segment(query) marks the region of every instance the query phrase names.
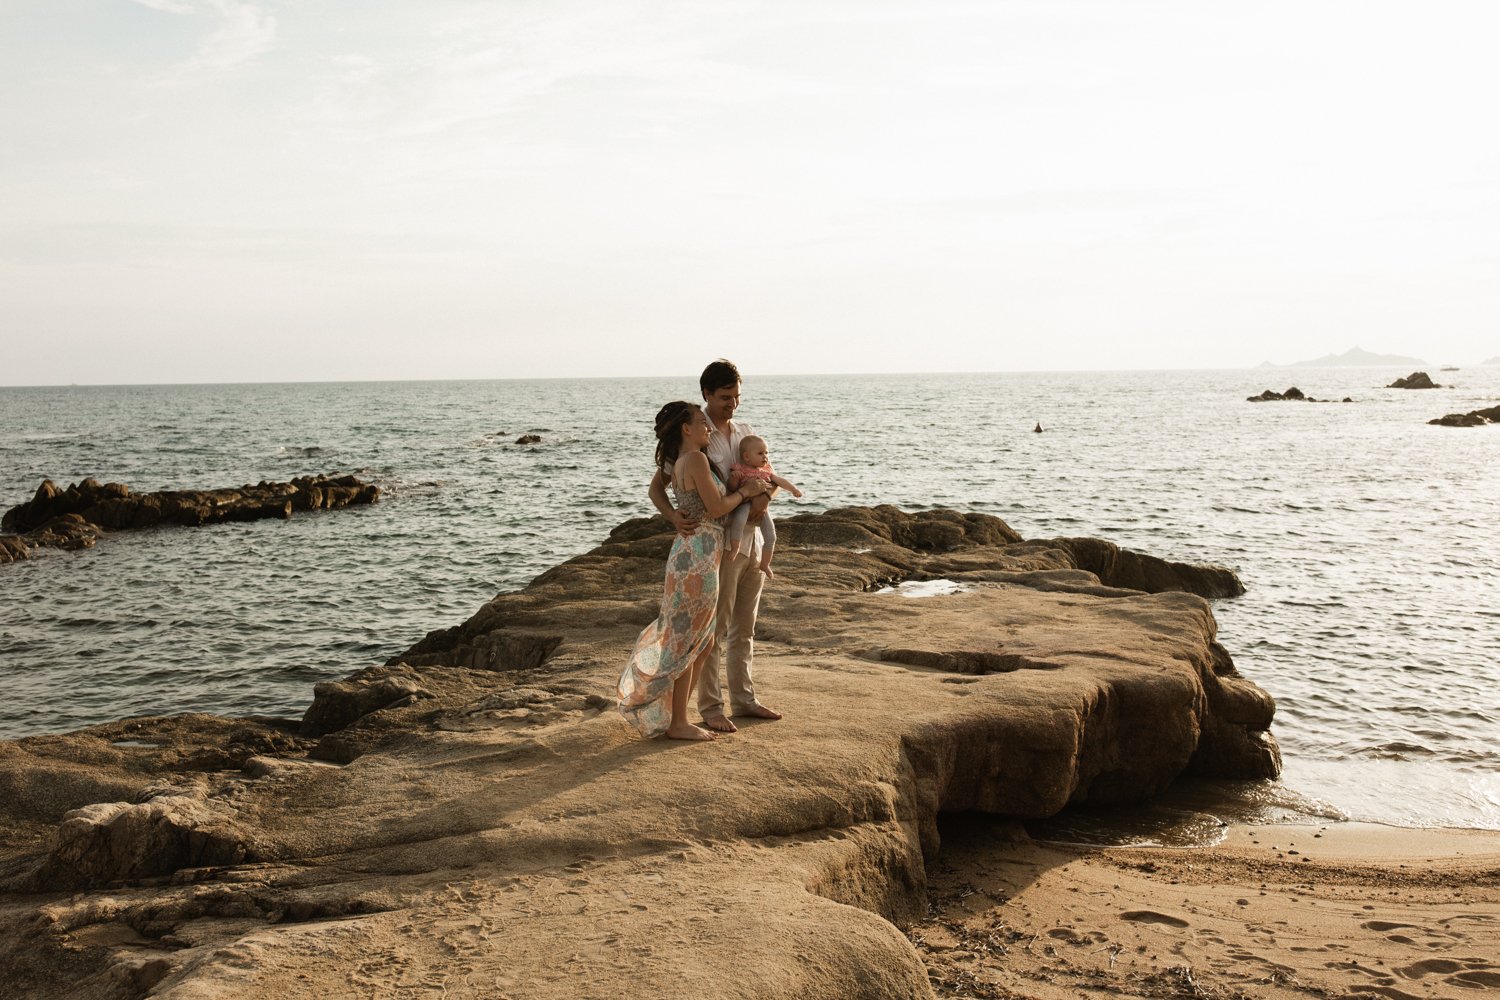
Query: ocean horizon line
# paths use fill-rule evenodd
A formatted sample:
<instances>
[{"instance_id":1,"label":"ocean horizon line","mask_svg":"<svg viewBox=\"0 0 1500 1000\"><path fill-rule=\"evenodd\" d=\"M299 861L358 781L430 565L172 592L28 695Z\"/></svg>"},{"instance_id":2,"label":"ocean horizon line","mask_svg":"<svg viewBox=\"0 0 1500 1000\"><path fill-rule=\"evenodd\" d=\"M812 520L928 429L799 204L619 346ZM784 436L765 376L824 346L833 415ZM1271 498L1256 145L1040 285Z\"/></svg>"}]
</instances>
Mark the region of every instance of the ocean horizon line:
<instances>
[{"instance_id":1,"label":"ocean horizon line","mask_svg":"<svg viewBox=\"0 0 1500 1000\"><path fill-rule=\"evenodd\" d=\"M383 378L185 381L149 382L99 382L0 384L0 390L144 388L185 388L224 386L357 385L361 384L386 385L512 383L653 381L678 378L697 379L697 371L687 372L608 376L595 375L462 378ZM908 378L912 377L1115 374L1252 372L1351 369L1403 369L1407 366L1387 364L1350 365L1270 365L1263 363L1251 366L1203 367L1065 368L962 371L894 371L758 372L744 375L746 381L764 378ZM1462 367L1487 367L1483 362Z\"/></svg>"}]
</instances>

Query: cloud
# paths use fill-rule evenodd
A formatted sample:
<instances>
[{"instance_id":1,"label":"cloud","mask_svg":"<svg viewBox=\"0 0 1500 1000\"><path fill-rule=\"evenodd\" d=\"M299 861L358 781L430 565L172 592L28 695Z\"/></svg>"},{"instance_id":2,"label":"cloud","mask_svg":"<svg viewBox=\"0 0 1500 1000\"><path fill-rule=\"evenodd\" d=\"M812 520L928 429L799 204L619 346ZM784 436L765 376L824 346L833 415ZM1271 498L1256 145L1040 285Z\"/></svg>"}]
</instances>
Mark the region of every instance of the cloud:
<instances>
[{"instance_id":1,"label":"cloud","mask_svg":"<svg viewBox=\"0 0 1500 1000\"><path fill-rule=\"evenodd\" d=\"M194 13L197 6L192 0L134 0L134 2L152 9L168 13L179 14L189 14Z\"/></svg>"},{"instance_id":2,"label":"cloud","mask_svg":"<svg viewBox=\"0 0 1500 1000\"><path fill-rule=\"evenodd\" d=\"M275 40L276 18L255 4L230 0L209 0L206 7L221 18L220 27L208 36L185 68L224 71L249 62L271 48Z\"/></svg>"},{"instance_id":3,"label":"cloud","mask_svg":"<svg viewBox=\"0 0 1500 1000\"><path fill-rule=\"evenodd\" d=\"M165 13L187 16L204 15L218 20L218 26L203 40L194 54L174 68L160 83L172 84L202 71L223 72L251 62L274 45L277 25L276 18L260 5L242 0L133 0L139 5Z\"/></svg>"}]
</instances>

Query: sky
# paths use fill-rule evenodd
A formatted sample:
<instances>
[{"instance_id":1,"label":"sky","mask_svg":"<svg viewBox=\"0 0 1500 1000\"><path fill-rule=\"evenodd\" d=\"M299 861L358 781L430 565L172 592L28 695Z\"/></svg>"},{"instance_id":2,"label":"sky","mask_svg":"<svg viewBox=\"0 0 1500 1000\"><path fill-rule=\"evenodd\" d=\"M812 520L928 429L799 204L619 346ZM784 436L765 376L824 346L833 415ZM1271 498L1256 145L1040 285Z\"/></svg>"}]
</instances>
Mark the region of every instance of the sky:
<instances>
[{"instance_id":1,"label":"sky","mask_svg":"<svg viewBox=\"0 0 1500 1000\"><path fill-rule=\"evenodd\" d=\"M704 0L0 0L0 385L384 379L582 377L690 374L722 355L750 374L1247 367L1363 348L1464 365L1500 354L1500 130L1494 127L1500 6L1491 2L1056 0L789 0L775 3Z\"/></svg>"}]
</instances>

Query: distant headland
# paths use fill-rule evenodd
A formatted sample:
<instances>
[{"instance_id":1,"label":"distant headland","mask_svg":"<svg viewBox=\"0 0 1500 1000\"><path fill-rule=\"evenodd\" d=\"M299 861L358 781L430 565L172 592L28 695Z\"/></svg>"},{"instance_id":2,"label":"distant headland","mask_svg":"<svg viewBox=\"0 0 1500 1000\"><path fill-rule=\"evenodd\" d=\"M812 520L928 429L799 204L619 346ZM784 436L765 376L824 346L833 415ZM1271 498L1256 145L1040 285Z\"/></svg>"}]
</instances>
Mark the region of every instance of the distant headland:
<instances>
[{"instance_id":1,"label":"distant headland","mask_svg":"<svg viewBox=\"0 0 1500 1000\"><path fill-rule=\"evenodd\" d=\"M1427 363L1420 359L1401 355L1371 353L1356 346L1342 354L1330 354L1314 359L1295 362L1287 365L1278 365L1268 361L1262 363L1259 367L1361 367L1386 366L1423 367Z\"/></svg>"}]
</instances>

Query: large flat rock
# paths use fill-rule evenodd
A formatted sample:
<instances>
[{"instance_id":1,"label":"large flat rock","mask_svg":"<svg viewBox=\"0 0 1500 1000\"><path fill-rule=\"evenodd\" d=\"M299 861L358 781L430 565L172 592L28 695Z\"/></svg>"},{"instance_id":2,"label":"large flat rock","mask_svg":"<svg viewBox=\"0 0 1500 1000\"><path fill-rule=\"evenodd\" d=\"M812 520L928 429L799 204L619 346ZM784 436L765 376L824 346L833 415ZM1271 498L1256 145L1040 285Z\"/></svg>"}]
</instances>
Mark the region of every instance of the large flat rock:
<instances>
[{"instance_id":1,"label":"large flat rock","mask_svg":"<svg viewBox=\"0 0 1500 1000\"><path fill-rule=\"evenodd\" d=\"M659 521L624 524L606 544L487 604L466 624L434 633L393 662L323 686L305 720L138 719L75 734L0 744L0 791L4 791L0 964L9 980L36 997L416 996L531 997L917 997L931 995L921 957L897 928L925 914L926 866L940 849L936 815L946 809L1040 818L1074 803L1139 801L1186 772L1264 778L1278 771L1269 697L1235 672L1205 599L1176 589L1149 594L1124 584L1234 592L1227 571L1169 564L1091 540L1022 541L997 518L877 507L786 520L778 573L763 602L755 671L763 699L787 714L781 722L748 721L737 734L705 745L642 740L614 713L612 690L636 632L655 615L669 538ZM883 583L949 579L965 589L926 598L876 591Z\"/></svg>"}]
</instances>

